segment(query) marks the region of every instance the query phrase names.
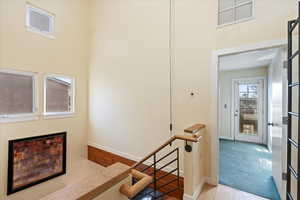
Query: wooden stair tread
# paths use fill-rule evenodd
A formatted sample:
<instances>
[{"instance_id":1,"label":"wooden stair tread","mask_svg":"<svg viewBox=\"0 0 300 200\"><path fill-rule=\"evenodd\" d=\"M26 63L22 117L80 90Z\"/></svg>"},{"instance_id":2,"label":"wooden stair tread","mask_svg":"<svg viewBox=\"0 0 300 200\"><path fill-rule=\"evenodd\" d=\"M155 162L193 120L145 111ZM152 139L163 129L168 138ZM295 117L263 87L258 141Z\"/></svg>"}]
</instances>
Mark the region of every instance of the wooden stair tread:
<instances>
[{"instance_id":1,"label":"wooden stair tread","mask_svg":"<svg viewBox=\"0 0 300 200\"><path fill-rule=\"evenodd\" d=\"M168 196L163 199L165 200L180 200L178 199L174 197L173 197Z\"/></svg>"}]
</instances>

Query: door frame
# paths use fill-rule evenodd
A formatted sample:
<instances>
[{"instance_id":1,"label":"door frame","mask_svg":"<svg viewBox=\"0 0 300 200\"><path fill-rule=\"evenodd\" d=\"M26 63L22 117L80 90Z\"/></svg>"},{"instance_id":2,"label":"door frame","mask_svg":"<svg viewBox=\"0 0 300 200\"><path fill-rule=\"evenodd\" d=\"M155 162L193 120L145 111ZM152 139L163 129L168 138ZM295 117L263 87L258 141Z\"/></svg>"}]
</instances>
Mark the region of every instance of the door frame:
<instances>
[{"instance_id":1,"label":"door frame","mask_svg":"<svg viewBox=\"0 0 300 200\"><path fill-rule=\"evenodd\" d=\"M212 52L212 66L210 71L211 77L210 76L211 82L210 86L211 96L217 98L211 98L211 102L210 107L211 112L210 119L208 124L210 128L209 129L211 136L211 161L210 165L211 171L210 177L207 179L207 183L214 185L218 185L219 181L219 136L220 136L218 119L219 115L219 105L218 107L219 97L219 57L229 55L257 50L267 49L271 48L275 48L286 47L287 43L286 39L278 39L276 40L266 41L264 42L247 45L230 48L216 50Z\"/></svg>"},{"instance_id":2,"label":"door frame","mask_svg":"<svg viewBox=\"0 0 300 200\"><path fill-rule=\"evenodd\" d=\"M237 81L250 80L248 81L255 80L262 80L263 82L263 89L261 93L262 95L262 108L261 112L262 118L261 118L264 123L261 126L261 132L262 130L261 137L261 142L262 144L266 144L267 142L267 135L266 137L267 131L267 99L266 101L267 95L267 77L265 76L252 76L254 77L236 78L232 79L232 90L231 105L232 103L231 110L231 131L233 134L233 139L236 140L235 131L236 126L235 121L235 117L233 113L235 112L234 110L235 100L237 94L235 92L235 82Z\"/></svg>"}]
</instances>

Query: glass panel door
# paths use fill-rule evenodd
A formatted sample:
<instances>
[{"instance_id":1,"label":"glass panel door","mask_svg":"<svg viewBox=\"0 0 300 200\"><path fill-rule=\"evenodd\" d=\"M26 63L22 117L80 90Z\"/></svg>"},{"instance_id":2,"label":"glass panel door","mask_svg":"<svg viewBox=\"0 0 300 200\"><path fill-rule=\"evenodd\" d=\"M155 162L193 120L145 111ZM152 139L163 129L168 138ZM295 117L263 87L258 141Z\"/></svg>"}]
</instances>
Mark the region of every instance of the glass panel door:
<instances>
[{"instance_id":1,"label":"glass panel door","mask_svg":"<svg viewBox=\"0 0 300 200\"><path fill-rule=\"evenodd\" d=\"M263 107L264 88L263 90L264 78L250 78L243 80L242 79L234 81L234 97L233 95L234 101L234 135L236 140L251 142L258 143L263 143L263 127L262 129L264 119L263 112Z\"/></svg>"},{"instance_id":2,"label":"glass panel door","mask_svg":"<svg viewBox=\"0 0 300 200\"><path fill-rule=\"evenodd\" d=\"M258 131L258 84L240 84L239 87L239 108L240 112L239 118L240 116L239 122L240 120L239 126L240 134L247 135L257 135Z\"/></svg>"}]
</instances>

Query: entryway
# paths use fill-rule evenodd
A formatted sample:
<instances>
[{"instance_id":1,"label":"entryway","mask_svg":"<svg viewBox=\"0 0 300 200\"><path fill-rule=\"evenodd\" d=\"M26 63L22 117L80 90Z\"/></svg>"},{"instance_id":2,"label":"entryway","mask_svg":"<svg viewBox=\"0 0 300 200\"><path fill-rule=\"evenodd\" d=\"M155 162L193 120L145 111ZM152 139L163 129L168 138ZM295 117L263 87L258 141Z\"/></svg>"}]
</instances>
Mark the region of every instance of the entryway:
<instances>
[{"instance_id":1,"label":"entryway","mask_svg":"<svg viewBox=\"0 0 300 200\"><path fill-rule=\"evenodd\" d=\"M281 142L278 146L277 140L283 141L282 119L283 97L282 93L283 77L283 62L286 56L285 45L273 46L268 47L250 48L232 53L219 53L218 60L218 117L219 147L219 183L243 191L269 199L276 200L280 200L280 192L282 192L282 182L281 175L283 171L283 156L285 153ZM275 152L275 156L271 155Z\"/></svg>"}]
</instances>

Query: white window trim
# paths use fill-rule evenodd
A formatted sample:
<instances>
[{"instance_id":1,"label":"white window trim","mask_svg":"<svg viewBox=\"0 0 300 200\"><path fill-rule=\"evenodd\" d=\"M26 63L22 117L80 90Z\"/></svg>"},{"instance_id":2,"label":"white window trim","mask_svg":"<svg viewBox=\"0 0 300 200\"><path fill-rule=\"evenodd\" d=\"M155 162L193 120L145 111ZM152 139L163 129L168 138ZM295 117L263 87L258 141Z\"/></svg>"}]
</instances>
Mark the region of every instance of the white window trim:
<instances>
[{"instance_id":1,"label":"white window trim","mask_svg":"<svg viewBox=\"0 0 300 200\"><path fill-rule=\"evenodd\" d=\"M37 90L38 92L37 83L37 73L33 72L29 72L13 70L9 69L0 69L0 73L4 73L20 75L31 76L33 79L33 108L32 113L28 113L12 114L0 115L0 123L7 123L16 122L31 121L37 120L39 119L38 110L38 99Z\"/></svg>"},{"instance_id":2,"label":"white window trim","mask_svg":"<svg viewBox=\"0 0 300 200\"><path fill-rule=\"evenodd\" d=\"M74 117L76 113L75 112L75 78L70 76L61 75L55 74L49 74L44 77L44 114L43 112L44 119L64 118L73 117ZM56 78L54 77L59 77L69 79L71 80L71 111L67 112L47 112L46 107L46 101L47 83L47 78Z\"/></svg>"},{"instance_id":3,"label":"white window trim","mask_svg":"<svg viewBox=\"0 0 300 200\"><path fill-rule=\"evenodd\" d=\"M52 119L61 118L65 118L74 117L75 116L75 112L49 112L51 113L47 112L49 113L44 113L44 119Z\"/></svg>"},{"instance_id":4,"label":"white window trim","mask_svg":"<svg viewBox=\"0 0 300 200\"><path fill-rule=\"evenodd\" d=\"M246 2L238 4L228 8L221 10L220 9L219 0L218 0L217 13L217 28L221 28L232 25L248 21L256 19L255 18L255 0L250 0ZM249 4L252 3L252 16L250 17L238 20L236 20L232 22L221 24L219 24L219 14L225 11L238 8L238 7Z\"/></svg>"},{"instance_id":5,"label":"white window trim","mask_svg":"<svg viewBox=\"0 0 300 200\"><path fill-rule=\"evenodd\" d=\"M39 118L38 114L34 113L32 114L24 114L8 115L1 115L0 118L0 124L3 123L9 123L18 122L35 121L39 119Z\"/></svg>"},{"instance_id":6,"label":"white window trim","mask_svg":"<svg viewBox=\"0 0 300 200\"><path fill-rule=\"evenodd\" d=\"M55 15L42 9L36 7L27 3L26 8L26 23L27 31L39 34L46 37L53 39L55 38L54 35L54 31ZM30 25L30 19L29 12L27 12L31 10L35 11L37 12L48 16L50 20L50 31L48 32L42 31L31 26Z\"/></svg>"}]
</instances>

